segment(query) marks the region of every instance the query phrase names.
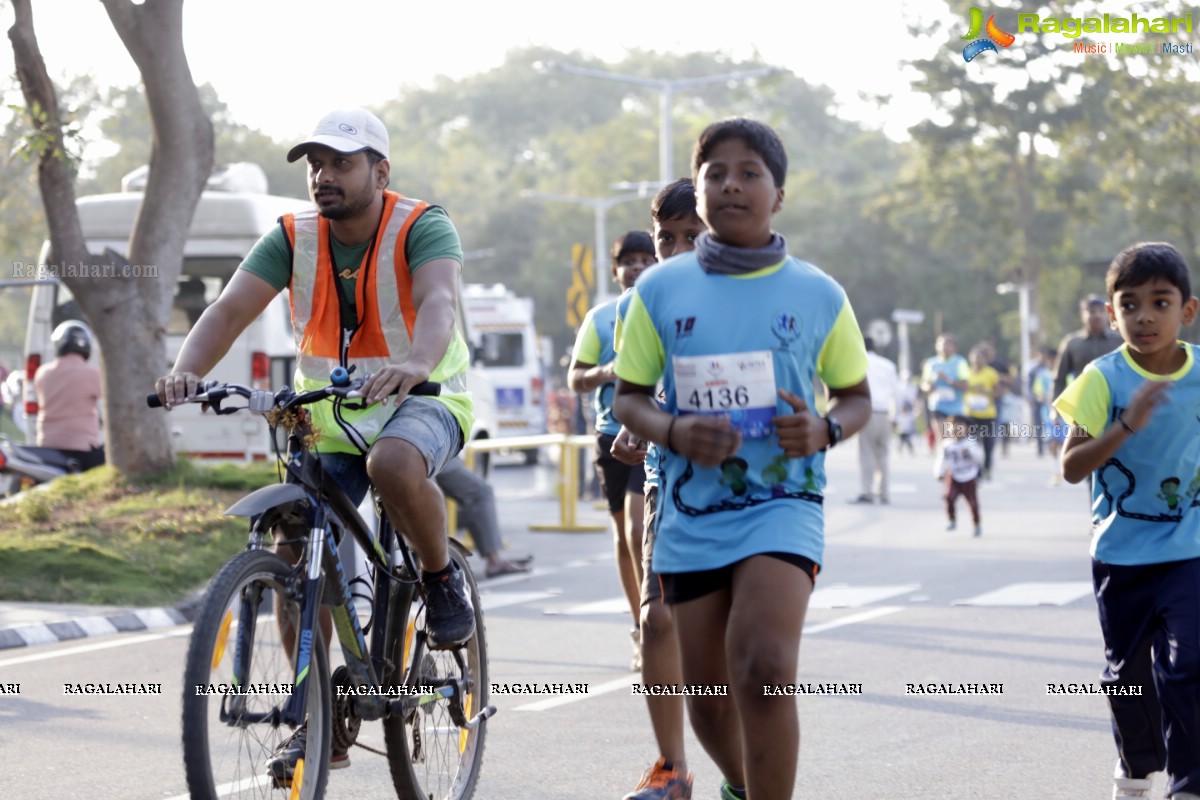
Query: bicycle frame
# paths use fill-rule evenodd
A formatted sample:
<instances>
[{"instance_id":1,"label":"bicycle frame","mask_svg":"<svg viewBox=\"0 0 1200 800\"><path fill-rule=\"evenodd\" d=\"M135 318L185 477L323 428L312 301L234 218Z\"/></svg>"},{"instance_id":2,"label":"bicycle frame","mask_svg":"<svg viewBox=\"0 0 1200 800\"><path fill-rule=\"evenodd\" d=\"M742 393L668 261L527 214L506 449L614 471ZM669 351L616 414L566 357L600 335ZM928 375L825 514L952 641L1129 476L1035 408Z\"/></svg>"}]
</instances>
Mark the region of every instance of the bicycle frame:
<instances>
[{"instance_id":1,"label":"bicycle frame","mask_svg":"<svg viewBox=\"0 0 1200 800\"><path fill-rule=\"evenodd\" d=\"M352 687L379 687L405 665L390 662L397 636L409 636L408 628L397 630L398 615L409 607L414 594L417 570L410 551L379 506L379 499L372 488L380 522L378 537L373 537L355 506L336 483L325 478L319 455L308 450L294 431L289 434L286 470L297 482L276 484L255 491L231 507L226 514L255 516L248 549L265 548L268 533L286 513L302 506L309 537L302 557L297 562L295 576L304 575L302 613L298 624L293 692L271 723L297 726L305 719L309 673L320 607L328 600ZM461 676L437 680L429 690L393 697L384 692L356 694L351 698L352 714L364 720L376 720L431 702L447 699L450 716L457 725L470 730L490 715L490 709L481 710L473 719L467 719L460 700L467 689ZM338 552L342 532L348 532L361 547L375 571L370 644L355 610L353 593ZM248 675L250 665L242 661L255 632L240 626L233 659L238 675ZM426 638L424 631L415 630L411 645L406 640L403 652L416 648L407 663L421 663ZM256 719L239 713L236 695L232 714L222 709L221 719L239 724L268 721L265 713ZM243 598L242 619L254 617L249 611L262 597ZM417 690L416 674L409 674L401 686ZM453 652L461 674L466 671L460 652ZM391 554L399 553L403 561L398 570ZM469 555L463 546L452 539L450 545Z\"/></svg>"}]
</instances>

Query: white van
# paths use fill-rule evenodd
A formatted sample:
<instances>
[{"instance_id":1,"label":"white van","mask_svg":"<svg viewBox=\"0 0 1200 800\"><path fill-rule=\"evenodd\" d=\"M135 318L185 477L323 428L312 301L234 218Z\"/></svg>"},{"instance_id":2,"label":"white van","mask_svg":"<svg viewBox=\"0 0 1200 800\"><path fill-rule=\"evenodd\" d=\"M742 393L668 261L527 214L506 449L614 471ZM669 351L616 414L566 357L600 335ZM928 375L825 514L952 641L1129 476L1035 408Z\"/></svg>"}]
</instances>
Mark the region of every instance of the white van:
<instances>
[{"instance_id":1,"label":"white van","mask_svg":"<svg viewBox=\"0 0 1200 800\"><path fill-rule=\"evenodd\" d=\"M472 353L473 376L477 383L471 387L477 406L477 413L496 438L540 434L547 431L543 368L538 350L539 341L534 324L534 307L532 298L518 297L502 285L465 284L462 291L462 312L465 334ZM526 450L527 461L536 461L537 449Z\"/></svg>"},{"instance_id":2,"label":"white van","mask_svg":"<svg viewBox=\"0 0 1200 800\"><path fill-rule=\"evenodd\" d=\"M275 225L280 215L310 208L309 201L266 194L266 181L258 165L238 164L214 174L196 209L184 250L184 260L167 325L167 358L172 363L188 331L207 305L215 300L255 242ZM241 335L207 378L272 388L291 384L295 352L286 290L272 301L262 315ZM195 457L255 460L268 459L271 448L265 423L258 415L241 414L229 415L202 414L199 405L187 404L172 411L169 418L175 452ZM83 318L66 285L49 278L34 288L27 328L25 358L27 376L25 402L27 439L34 441L37 400L32 388L32 376L40 365L54 358L50 343L51 331L64 319ZM107 249L125 252L141 200L144 175L139 171L126 176L120 193L81 197L76 201L83 233L90 253L99 257ZM45 265L49 254L47 242L38 261Z\"/></svg>"}]
</instances>

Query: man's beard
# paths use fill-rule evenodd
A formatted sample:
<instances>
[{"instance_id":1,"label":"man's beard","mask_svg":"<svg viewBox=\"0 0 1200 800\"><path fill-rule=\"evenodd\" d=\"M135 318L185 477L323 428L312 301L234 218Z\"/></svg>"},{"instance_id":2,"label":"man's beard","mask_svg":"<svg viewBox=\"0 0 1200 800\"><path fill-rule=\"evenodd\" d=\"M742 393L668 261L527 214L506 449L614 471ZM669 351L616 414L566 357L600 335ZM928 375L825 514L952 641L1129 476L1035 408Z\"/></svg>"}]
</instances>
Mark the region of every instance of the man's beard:
<instances>
[{"instance_id":1,"label":"man's beard","mask_svg":"<svg viewBox=\"0 0 1200 800\"><path fill-rule=\"evenodd\" d=\"M341 220L354 216L369 207L373 199L373 195L369 187L358 194L355 200L348 200L344 190L335 190L340 196L340 201L327 205L320 204L314 195L313 199L321 216L331 220Z\"/></svg>"}]
</instances>

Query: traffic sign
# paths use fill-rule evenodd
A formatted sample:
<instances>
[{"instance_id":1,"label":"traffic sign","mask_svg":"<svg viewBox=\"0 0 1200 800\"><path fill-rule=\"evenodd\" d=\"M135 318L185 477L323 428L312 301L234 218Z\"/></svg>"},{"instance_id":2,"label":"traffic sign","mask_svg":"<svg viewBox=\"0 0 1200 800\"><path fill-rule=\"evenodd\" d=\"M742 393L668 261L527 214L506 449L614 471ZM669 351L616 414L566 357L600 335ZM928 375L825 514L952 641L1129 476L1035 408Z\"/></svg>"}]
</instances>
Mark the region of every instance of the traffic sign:
<instances>
[{"instance_id":1,"label":"traffic sign","mask_svg":"<svg viewBox=\"0 0 1200 800\"><path fill-rule=\"evenodd\" d=\"M575 243L572 247L572 281L566 292L566 316L568 324L574 328L579 327L590 308L590 298L594 283L594 273L592 247Z\"/></svg>"}]
</instances>

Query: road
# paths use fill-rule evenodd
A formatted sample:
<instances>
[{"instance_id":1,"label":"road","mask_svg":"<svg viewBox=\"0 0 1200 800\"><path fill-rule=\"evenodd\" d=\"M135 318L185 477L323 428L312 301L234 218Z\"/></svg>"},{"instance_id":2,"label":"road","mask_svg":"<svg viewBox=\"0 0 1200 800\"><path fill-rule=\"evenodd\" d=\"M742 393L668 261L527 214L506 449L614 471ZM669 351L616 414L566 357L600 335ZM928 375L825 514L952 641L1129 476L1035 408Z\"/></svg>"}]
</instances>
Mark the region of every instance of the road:
<instances>
[{"instance_id":1,"label":"road","mask_svg":"<svg viewBox=\"0 0 1200 800\"><path fill-rule=\"evenodd\" d=\"M1047 694L1047 684L1095 684L1103 655L1089 582L1084 489L1049 485L1050 465L1025 445L998 459L995 479L982 487L983 537L947 531L928 455L893 457L893 503L887 507L849 505L858 488L856 445L852 442L831 452L827 553L801 645L800 683L860 685L861 694L798 696L803 736L797 797L836 800L878 797L900 800L935 797L1064 800L1108 796L1114 754L1104 701L1093 696ZM494 694L484 773L476 796L484 800L621 798L656 755L642 698L631 694L629 620L617 585L608 533L529 533L526 525L556 519L556 506L548 497L554 469L512 465L493 468L507 542L512 552L536 554L534 574L483 581L493 683L585 683L589 692L548 703L523 695ZM144 634L125 634L0 653L0 687L19 682L20 694L0 693L0 753L5 797L177 798L185 795L179 740L181 676L187 626ZM332 774L330 798L388 797L391 789L383 758L355 748L352 767ZM88 682L162 683L162 696L65 696L64 684ZM721 778L689 731L688 745L697 798L716 797ZM919 684L983 684L996 693L940 695L912 693ZM603 523L604 513L588 502L580 507L581 520ZM382 746L376 725L363 734L364 743Z\"/></svg>"}]
</instances>

